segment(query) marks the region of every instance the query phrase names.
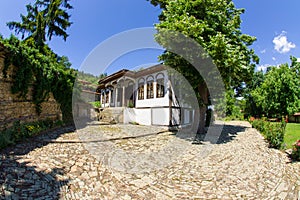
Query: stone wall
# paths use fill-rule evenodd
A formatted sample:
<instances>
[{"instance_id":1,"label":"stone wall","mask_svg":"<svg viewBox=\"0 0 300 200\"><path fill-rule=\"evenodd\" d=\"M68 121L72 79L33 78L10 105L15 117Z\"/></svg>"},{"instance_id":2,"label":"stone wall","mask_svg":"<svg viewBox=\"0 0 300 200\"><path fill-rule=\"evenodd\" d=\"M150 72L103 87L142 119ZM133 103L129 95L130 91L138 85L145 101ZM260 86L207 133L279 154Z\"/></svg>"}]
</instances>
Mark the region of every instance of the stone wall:
<instances>
[{"instance_id":1,"label":"stone wall","mask_svg":"<svg viewBox=\"0 0 300 200\"><path fill-rule=\"evenodd\" d=\"M32 99L30 94L31 90L25 99L20 98L16 95L11 94L11 87L13 83L12 76L13 72L13 68L12 66L8 72L7 77L8 78L4 78L3 74L4 60L4 53L0 51L0 90L1 88L0 95L0 129L3 129L5 127L9 127L16 121L26 122L43 120L47 119L56 120L61 119L62 114L59 106L51 93L47 102L42 103L42 113L38 116L35 109L35 104L33 104Z\"/></svg>"}]
</instances>

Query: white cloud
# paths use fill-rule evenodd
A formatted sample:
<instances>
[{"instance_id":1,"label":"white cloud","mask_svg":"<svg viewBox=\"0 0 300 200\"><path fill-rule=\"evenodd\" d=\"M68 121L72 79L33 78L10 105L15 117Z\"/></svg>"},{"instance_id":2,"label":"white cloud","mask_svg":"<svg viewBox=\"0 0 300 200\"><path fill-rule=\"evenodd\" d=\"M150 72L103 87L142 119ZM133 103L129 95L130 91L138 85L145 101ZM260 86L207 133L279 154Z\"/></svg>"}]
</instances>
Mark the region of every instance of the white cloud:
<instances>
[{"instance_id":1,"label":"white cloud","mask_svg":"<svg viewBox=\"0 0 300 200\"><path fill-rule=\"evenodd\" d=\"M266 53L266 49L264 49L259 52L262 54Z\"/></svg>"},{"instance_id":2,"label":"white cloud","mask_svg":"<svg viewBox=\"0 0 300 200\"><path fill-rule=\"evenodd\" d=\"M300 58L297 58L297 62L300 62Z\"/></svg>"},{"instance_id":3,"label":"white cloud","mask_svg":"<svg viewBox=\"0 0 300 200\"><path fill-rule=\"evenodd\" d=\"M265 72L267 69L267 68L271 66L272 65L266 64L258 66L257 67L257 71L261 71L261 70Z\"/></svg>"},{"instance_id":4,"label":"white cloud","mask_svg":"<svg viewBox=\"0 0 300 200\"><path fill-rule=\"evenodd\" d=\"M296 47L296 45L294 43L290 42L289 43L286 35L286 32L284 31L282 31L282 33L274 38L273 40L274 46L274 48L277 52L282 53L286 53L290 51L292 49Z\"/></svg>"},{"instance_id":5,"label":"white cloud","mask_svg":"<svg viewBox=\"0 0 300 200\"><path fill-rule=\"evenodd\" d=\"M271 58L273 59L271 60L276 61L276 58L274 57Z\"/></svg>"}]
</instances>

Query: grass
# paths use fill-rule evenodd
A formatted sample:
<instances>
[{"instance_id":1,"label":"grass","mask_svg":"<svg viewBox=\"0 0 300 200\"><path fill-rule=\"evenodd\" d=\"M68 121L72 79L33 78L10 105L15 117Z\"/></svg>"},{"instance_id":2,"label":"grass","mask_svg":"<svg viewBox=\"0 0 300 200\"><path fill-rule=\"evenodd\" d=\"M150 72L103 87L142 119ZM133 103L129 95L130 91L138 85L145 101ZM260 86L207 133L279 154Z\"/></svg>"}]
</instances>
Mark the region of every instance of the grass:
<instances>
[{"instance_id":1,"label":"grass","mask_svg":"<svg viewBox=\"0 0 300 200\"><path fill-rule=\"evenodd\" d=\"M295 142L300 139L300 123L287 123L285 135L284 139L284 143L286 143L286 148L290 149Z\"/></svg>"}]
</instances>

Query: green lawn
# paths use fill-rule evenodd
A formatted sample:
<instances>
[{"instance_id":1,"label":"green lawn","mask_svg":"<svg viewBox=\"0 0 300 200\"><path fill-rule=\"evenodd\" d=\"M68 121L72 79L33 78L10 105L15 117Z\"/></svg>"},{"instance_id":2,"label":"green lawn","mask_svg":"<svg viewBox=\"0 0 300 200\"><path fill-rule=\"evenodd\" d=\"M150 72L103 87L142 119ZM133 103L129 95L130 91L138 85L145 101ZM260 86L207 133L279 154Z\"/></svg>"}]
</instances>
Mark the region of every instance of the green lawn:
<instances>
[{"instance_id":1,"label":"green lawn","mask_svg":"<svg viewBox=\"0 0 300 200\"><path fill-rule=\"evenodd\" d=\"M287 145L287 149L292 148L292 145L297 141L295 140L300 140L300 123L287 123L285 135L284 139L284 143L288 144Z\"/></svg>"}]
</instances>

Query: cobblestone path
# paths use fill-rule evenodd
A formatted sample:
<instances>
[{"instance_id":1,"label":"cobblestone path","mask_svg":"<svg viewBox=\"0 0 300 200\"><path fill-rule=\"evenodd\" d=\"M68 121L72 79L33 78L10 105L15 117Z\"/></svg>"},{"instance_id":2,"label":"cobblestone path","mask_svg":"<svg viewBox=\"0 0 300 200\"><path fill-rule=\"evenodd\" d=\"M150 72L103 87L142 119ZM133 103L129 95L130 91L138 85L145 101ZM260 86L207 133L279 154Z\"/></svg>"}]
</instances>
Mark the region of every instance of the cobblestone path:
<instances>
[{"instance_id":1,"label":"cobblestone path","mask_svg":"<svg viewBox=\"0 0 300 200\"><path fill-rule=\"evenodd\" d=\"M300 163L291 163L286 154L277 150L268 148L261 135L246 122L226 122L221 136L216 144L205 143L198 145L192 144L191 140L178 137L173 133L159 127L152 127L133 125L103 125L95 124L75 131L69 128L54 131L40 136L2 151L0 155L0 199L157 199L300 199Z\"/></svg>"}]
</instances>

